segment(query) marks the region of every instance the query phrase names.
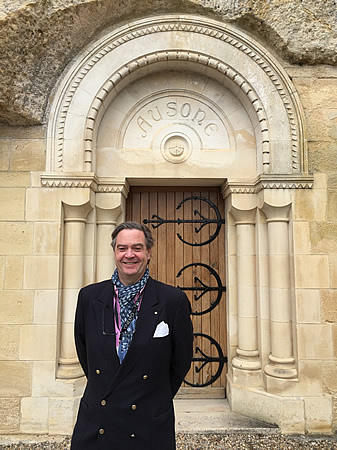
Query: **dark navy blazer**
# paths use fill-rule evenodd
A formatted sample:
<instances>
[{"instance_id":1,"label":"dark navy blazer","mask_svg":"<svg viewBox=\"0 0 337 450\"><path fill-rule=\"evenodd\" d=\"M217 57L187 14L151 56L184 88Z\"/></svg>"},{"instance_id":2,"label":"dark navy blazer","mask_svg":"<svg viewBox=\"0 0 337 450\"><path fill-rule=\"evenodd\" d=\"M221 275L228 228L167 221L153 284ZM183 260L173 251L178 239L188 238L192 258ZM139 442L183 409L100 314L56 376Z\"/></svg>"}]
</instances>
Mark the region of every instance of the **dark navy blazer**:
<instances>
[{"instance_id":1,"label":"dark navy blazer","mask_svg":"<svg viewBox=\"0 0 337 450\"><path fill-rule=\"evenodd\" d=\"M71 450L175 450L175 440L173 399L190 367L193 350L193 334L190 316L190 304L185 294L179 289L159 282L149 278L144 293L136 325L136 331L124 361L120 364L116 350L116 341L114 333L112 304L113 288L111 279L82 288L79 294L75 320L75 342L80 363L87 378L87 385L81 401L72 439ZM168 334L160 337L154 337L156 326L163 321L168 327Z\"/></svg>"}]
</instances>

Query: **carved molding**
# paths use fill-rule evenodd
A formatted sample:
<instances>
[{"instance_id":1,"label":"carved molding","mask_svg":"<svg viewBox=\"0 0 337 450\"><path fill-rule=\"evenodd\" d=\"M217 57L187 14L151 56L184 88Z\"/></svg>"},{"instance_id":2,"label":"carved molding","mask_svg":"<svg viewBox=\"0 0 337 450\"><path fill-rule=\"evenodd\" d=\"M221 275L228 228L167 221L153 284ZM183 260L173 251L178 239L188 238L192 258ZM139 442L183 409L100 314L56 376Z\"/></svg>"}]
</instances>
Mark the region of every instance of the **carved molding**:
<instances>
[{"instance_id":1,"label":"carved molding","mask_svg":"<svg viewBox=\"0 0 337 450\"><path fill-rule=\"evenodd\" d=\"M270 189L313 189L313 176L309 175L304 176L300 175L282 175L278 176L272 175L261 175L254 180L248 181L243 181L227 180L222 189L222 193L225 198L232 194L256 194L263 190Z\"/></svg>"},{"instance_id":2,"label":"carved molding","mask_svg":"<svg viewBox=\"0 0 337 450\"><path fill-rule=\"evenodd\" d=\"M55 153L56 170L62 170L63 156L63 136L68 108L81 81L86 75L105 55L129 41L147 35L170 31L175 32L179 31L206 35L224 42L235 47L244 53L256 63L269 77L283 102L289 120L292 143L291 147L292 165L294 173L298 173L302 170L304 146L303 132L300 118L301 114L301 108L296 94L291 87L286 77L270 55L266 55L264 51L238 31L224 24L213 22L205 22L200 18L184 16L167 16L167 17L147 19L134 24L131 29L130 25L99 42L84 60L81 66L74 70L75 74L64 88L64 92L59 109L55 133L56 148L52 149ZM258 99L252 87L230 67L225 64L206 55L196 53L192 54L187 51L176 52L172 51L147 55L122 67L110 78L94 100L87 121L85 140L85 162L86 170L91 171L91 145L93 125L95 118L104 98L118 83L123 78L141 67L158 62L160 58L188 60L209 66L223 73L238 84L253 104L260 120L267 124L264 111L259 106L254 104ZM268 148L261 148L264 159L263 163L268 167L269 163L269 145L268 138L263 136L264 147ZM264 134L268 134L267 127L260 126ZM108 92L104 92L108 86ZM91 117L92 113L95 117Z\"/></svg>"},{"instance_id":3,"label":"carved molding","mask_svg":"<svg viewBox=\"0 0 337 450\"><path fill-rule=\"evenodd\" d=\"M129 191L129 183L124 179L119 180L98 178L92 173L67 174L53 173L51 174L42 174L40 179L41 181L41 186L47 188L87 188L96 193L122 193L126 198Z\"/></svg>"}]
</instances>

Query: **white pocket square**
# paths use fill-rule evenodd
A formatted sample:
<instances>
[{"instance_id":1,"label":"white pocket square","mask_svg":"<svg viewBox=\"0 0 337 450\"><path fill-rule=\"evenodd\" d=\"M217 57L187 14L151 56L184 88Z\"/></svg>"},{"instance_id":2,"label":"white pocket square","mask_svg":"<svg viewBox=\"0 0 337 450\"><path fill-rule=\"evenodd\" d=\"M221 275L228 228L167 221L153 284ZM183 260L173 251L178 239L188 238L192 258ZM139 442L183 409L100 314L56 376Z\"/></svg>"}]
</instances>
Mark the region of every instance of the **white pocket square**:
<instances>
[{"instance_id":1,"label":"white pocket square","mask_svg":"<svg viewBox=\"0 0 337 450\"><path fill-rule=\"evenodd\" d=\"M169 334L169 328L167 323L163 321L158 324L154 333L153 338L165 337L166 336Z\"/></svg>"}]
</instances>

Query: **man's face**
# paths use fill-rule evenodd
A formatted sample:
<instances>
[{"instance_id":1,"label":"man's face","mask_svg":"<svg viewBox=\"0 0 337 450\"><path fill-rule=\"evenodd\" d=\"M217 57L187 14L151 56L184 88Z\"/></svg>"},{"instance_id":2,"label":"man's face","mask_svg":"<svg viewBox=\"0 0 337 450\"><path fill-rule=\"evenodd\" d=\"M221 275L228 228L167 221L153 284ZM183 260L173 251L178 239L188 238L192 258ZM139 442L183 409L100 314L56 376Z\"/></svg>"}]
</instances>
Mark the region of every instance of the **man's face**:
<instances>
[{"instance_id":1,"label":"man's face","mask_svg":"<svg viewBox=\"0 0 337 450\"><path fill-rule=\"evenodd\" d=\"M124 229L117 234L114 253L115 261L119 276L120 281L125 285L133 284L141 279L146 269L147 263L151 255L151 249L147 251L145 240L145 236L142 231L135 229Z\"/></svg>"}]
</instances>

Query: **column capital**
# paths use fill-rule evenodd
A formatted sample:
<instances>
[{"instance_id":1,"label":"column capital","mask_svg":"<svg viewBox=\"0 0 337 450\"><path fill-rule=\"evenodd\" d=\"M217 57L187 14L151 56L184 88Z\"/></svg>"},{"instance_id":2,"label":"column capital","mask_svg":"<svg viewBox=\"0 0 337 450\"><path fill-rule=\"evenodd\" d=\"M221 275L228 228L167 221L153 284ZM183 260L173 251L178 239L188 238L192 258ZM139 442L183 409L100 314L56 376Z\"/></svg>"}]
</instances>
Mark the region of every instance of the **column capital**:
<instances>
[{"instance_id":1,"label":"column capital","mask_svg":"<svg viewBox=\"0 0 337 450\"><path fill-rule=\"evenodd\" d=\"M116 224L119 217L122 213L122 208L120 204L119 206L118 206L114 208L105 208L97 207L96 205L97 220L97 224L100 225L112 225Z\"/></svg>"},{"instance_id":2,"label":"column capital","mask_svg":"<svg viewBox=\"0 0 337 450\"><path fill-rule=\"evenodd\" d=\"M69 204L62 202L64 211L64 217L65 221L69 222L70 221L86 221L86 219L89 213L92 209L92 205L89 201L84 204L75 205Z\"/></svg>"},{"instance_id":3,"label":"column capital","mask_svg":"<svg viewBox=\"0 0 337 450\"><path fill-rule=\"evenodd\" d=\"M244 210L238 209L234 207L231 207L230 212L230 213L234 219L236 225L239 224L250 224L255 225L256 217L256 212L257 208L247 209L249 210Z\"/></svg>"},{"instance_id":4,"label":"column capital","mask_svg":"<svg viewBox=\"0 0 337 450\"><path fill-rule=\"evenodd\" d=\"M288 222L289 220L289 212L292 204L288 204L283 206L273 206L267 203L264 203L263 208L262 206L261 211L265 214L267 222Z\"/></svg>"}]
</instances>

